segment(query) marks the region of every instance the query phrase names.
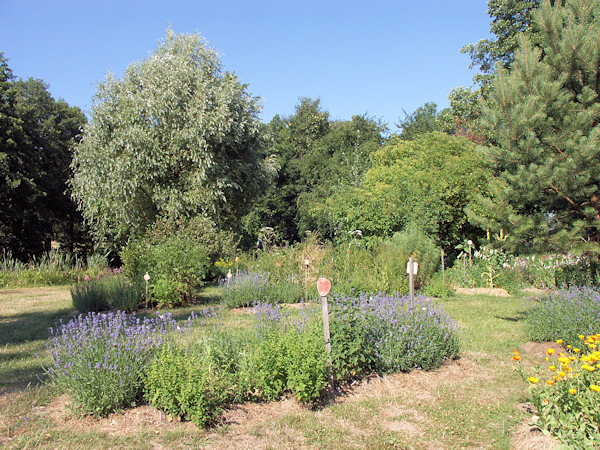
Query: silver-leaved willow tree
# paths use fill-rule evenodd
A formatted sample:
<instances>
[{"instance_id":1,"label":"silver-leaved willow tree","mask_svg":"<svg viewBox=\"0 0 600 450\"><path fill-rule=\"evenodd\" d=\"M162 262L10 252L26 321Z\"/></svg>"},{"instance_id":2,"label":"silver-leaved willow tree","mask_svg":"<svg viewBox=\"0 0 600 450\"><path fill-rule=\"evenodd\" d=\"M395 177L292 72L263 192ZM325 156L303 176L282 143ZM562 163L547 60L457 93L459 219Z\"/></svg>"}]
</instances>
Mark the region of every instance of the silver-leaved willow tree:
<instances>
[{"instance_id":1,"label":"silver-leaved willow tree","mask_svg":"<svg viewBox=\"0 0 600 450\"><path fill-rule=\"evenodd\" d=\"M94 100L90 123L85 127L81 141L74 151L71 182L73 194L96 242L105 249L117 250L133 235L140 234L160 216L168 216L175 219L204 215L220 226L230 228L236 218L242 215L265 178L266 170L260 157L261 127L258 116L260 109L259 100L251 95L234 74L224 71L217 52L208 46L200 34L175 34L171 29L146 61L130 64L121 80L109 74L99 86Z\"/></svg>"}]
</instances>

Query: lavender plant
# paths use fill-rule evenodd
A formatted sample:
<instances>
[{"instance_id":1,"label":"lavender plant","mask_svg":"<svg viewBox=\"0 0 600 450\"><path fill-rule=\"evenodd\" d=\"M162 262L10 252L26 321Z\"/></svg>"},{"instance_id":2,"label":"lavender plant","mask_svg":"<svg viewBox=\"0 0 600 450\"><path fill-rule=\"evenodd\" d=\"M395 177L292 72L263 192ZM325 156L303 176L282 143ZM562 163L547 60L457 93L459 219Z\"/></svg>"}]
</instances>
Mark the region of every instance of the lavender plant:
<instances>
[{"instance_id":1,"label":"lavender plant","mask_svg":"<svg viewBox=\"0 0 600 450\"><path fill-rule=\"evenodd\" d=\"M444 359L452 359L458 354L459 344L457 329L455 324L440 307L423 297L415 299L414 307L410 305L409 298L405 296L382 294L363 294L359 297L345 296L333 296L334 311L331 323L333 359L337 377L341 378L370 371L389 372L407 371L416 368L431 370L437 368Z\"/></svg>"},{"instance_id":2,"label":"lavender plant","mask_svg":"<svg viewBox=\"0 0 600 450\"><path fill-rule=\"evenodd\" d=\"M222 278L219 282L223 289L222 302L228 308L250 306L257 302L274 304L283 303L294 303L298 301L302 298L302 290L300 285L289 282L272 282L266 272L251 272L241 271L229 280Z\"/></svg>"},{"instance_id":3,"label":"lavender plant","mask_svg":"<svg viewBox=\"0 0 600 450\"><path fill-rule=\"evenodd\" d=\"M131 406L140 398L143 372L154 352L170 339L173 333L183 333L188 330L195 316L193 315L183 324L178 324L169 313L151 318L141 318L118 311L106 313L92 313L77 316L65 324L61 323L56 327L50 329L50 338L47 345L54 362L47 370L51 383L70 395L73 411L78 414L91 414L103 416L119 409Z\"/></svg>"},{"instance_id":4,"label":"lavender plant","mask_svg":"<svg viewBox=\"0 0 600 450\"><path fill-rule=\"evenodd\" d=\"M560 289L537 301L527 311L527 327L530 338L535 341L542 342L563 339L566 344L574 346L580 343L579 335L590 335L600 328L600 292L594 288L585 287L572 287L568 289Z\"/></svg>"}]
</instances>

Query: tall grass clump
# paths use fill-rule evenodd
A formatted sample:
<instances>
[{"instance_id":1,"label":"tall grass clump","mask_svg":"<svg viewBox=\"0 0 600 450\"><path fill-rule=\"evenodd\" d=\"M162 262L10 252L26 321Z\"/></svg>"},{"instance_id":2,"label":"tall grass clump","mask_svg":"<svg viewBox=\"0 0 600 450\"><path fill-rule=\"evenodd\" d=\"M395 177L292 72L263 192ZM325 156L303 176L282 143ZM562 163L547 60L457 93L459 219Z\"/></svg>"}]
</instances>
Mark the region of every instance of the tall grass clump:
<instances>
[{"instance_id":1,"label":"tall grass clump","mask_svg":"<svg viewBox=\"0 0 600 450\"><path fill-rule=\"evenodd\" d=\"M576 345L579 341L579 335L589 335L600 328L600 291L589 287L572 287L567 289L560 289L537 301L527 312L527 330L531 339L539 342L554 341L560 338L570 345Z\"/></svg>"},{"instance_id":2,"label":"tall grass clump","mask_svg":"<svg viewBox=\"0 0 600 450\"><path fill-rule=\"evenodd\" d=\"M106 311L111 309L131 312L137 309L142 298L141 284L131 282L123 276L115 275L117 276L108 276L78 283L72 286L70 290L74 308L81 313Z\"/></svg>"},{"instance_id":3,"label":"tall grass clump","mask_svg":"<svg viewBox=\"0 0 600 450\"><path fill-rule=\"evenodd\" d=\"M53 365L46 370L52 384L70 396L72 410L79 415L90 414L103 416L123 408L131 407L141 398L143 374L152 356L164 343L169 341L173 333L182 333L188 330L192 317L181 327L169 314L158 315L154 318L141 318L121 312L91 313L75 317L67 323L50 329L50 338L47 346L53 359Z\"/></svg>"},{"instance_id":4,"label":"tall grass clump","mask_svg":"<svg viewBox=\"0 0 600 450\"><path fill-rule=\"evenodd\" d=\"M93 255L91 259L93 266L88 266L85 261L69 253L64 253L57 250L52 250L37 257L33 257L29 262L25 263L13 258L11 252L7 252L0 255L0 286L6 287L13 286L45 286L71 284L77 282L86 273L97 275L108 266L106 258L101 255Z\"/></svg>"}]
</instances>

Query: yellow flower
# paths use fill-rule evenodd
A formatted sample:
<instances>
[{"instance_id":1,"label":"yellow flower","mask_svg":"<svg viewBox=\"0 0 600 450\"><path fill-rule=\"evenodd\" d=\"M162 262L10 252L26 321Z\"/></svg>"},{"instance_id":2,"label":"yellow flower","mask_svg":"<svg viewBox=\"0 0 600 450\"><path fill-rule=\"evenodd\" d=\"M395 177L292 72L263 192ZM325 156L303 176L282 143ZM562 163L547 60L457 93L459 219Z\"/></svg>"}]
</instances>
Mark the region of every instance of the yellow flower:
<instances>
[{"instance_id":1,"label":"yellow flower","mask_svg":"<svg viewBox=\"0 0 600 450\"><path fill-rule=\"evenodd\" d=\"M575 353L579 353L580 351L580 349L578 348L573 348L573 350Z\"/></svg>"},{"instance_id":2,"label":"yellow flower","mask_svg":"<svg viewBox=\"0 0 600 450\"><path fill-rule=\"evenodd\" d=\"M547 380L547 384L550 386L553 386L555 383L555 381L553 380Z\"/></svg>"},{"instance_id":3,"label":"yellow flower","mask_svg":"<svg viewBox=\"0 0 600 450\"><path fill-rule=\"evenodd\" d=\"M571 345L567 345L567 349L571 349L573 347Z\"/></svg>"},{"instance_id":4,"label":"yellow flower","mask_svg":"<svg viewBox=\"0 0 600 450\"><path fill-rule=\"evenodd\" d=\"M549 370L551 371L555 371L556 369L557 368L553 365L551 365L550 367L549 365Z\"/></svg>"},{"instance_id":5,"label":"yellow flower","mask_svg":"<svg viewBox=\"0 0 600 450\"><path fill-rule=\"evenodd\" d=\"M547 361L550 361L549 357L545 357L546 362Z\"/></svg>"},{"instance_id":6,"label":"yellow flower","mask_svg":"<svg viewBox=\"0 0 600 450\"><path fill-rule=\"evenodd\" d=\"M595 369L595 368L586 364L585 364L581 366L583 367L582 368L589 371L589 372L593 372Z\"/></svg>"},{"instance_id":7,"label":"yellow flower","mask_svg":"<svg viewBox=\"0 0 600 450\"><path fill-rule=\"evenodd\" d=\"M562 339L558 339L556 342L558 343L556 344L562 344L563 342L563 340Z\"/></svg>"},{"instance_id":8,"label":"yellow flower","mask_svg":"<svg viewBox=\"0 0 600 450\"><path fill-rule=\"evenodd\" d=\"M582 335L578 335L579 339L582 340L586 337Z\"/></svg>"},{"instance_id":9,"label":"yellow flower","mask_svg":"<svg viewBox=\"0 0 600 450\"><path fill-rule=\"evenodd\" d=\"M553 348L547 348L547 351L546 351L548 355L553 355L555 351Z\"/></svg>"},{"instance_id":10,"label":"yellow flower","mask_svg":"<svg viewBox=\"0 0 600 450\"><path fill-rule=\"evenodd\" d=\"M576 390L571 388L570 390L569 388L569 393L573 395L577 392Z\"/></svg>"},{"instance_id":11,"label":"yellow flower","mask_svg":"<svg viewBox=\"0 0 600 450\"><path fill-rule=\"evenodd\" d=\"M559 374L560 377L563 378L567 375L566 374L564 371L560 371Z\"/></svg>"},{"instance_id":12,"label":"yellow flower","mask_svg":"<svg viewBox=\"0 0 600 450\"><path fill-rule=\"evenodd\" d=\"M595 344L589 344L589 347L592 349L596 349L597 347L597 345Z\"/></svg>"},{"instance_id":13,"label":"yellow flower","mask_svg":"<svg viewBox=\"0 0 600 450\"><path fill-rule=\"evenodd\" d=\"M563 356L562 355L559 359L560 362L565 365L569 364L570 361L569 358Z\"/></svg>"},{"instance_id":14,"label":"yellow flower","mask_svg":"<svg viewBox=\"0 0 600 450\"><path fill-rule=\"evenodd\" d=\"M590 385L590 389L595 392L600 392L600 386L594 385Z\"/></svg>"},{"instance_id":15,"label":"yellow flower","mask_svg":"<svg viewBox=\"0 0 600 450\"><path fill-rule=\"evenodd\" d=\"M539 379L535 377L529 377L528 380L530 383L535 384L539 382Z\"/></svg>"},{"instance_id":16,"label":"yellow flower","mask_svg":"<svg viewBox=\"0 0 600 450\"><path fill-rule=\"evenodd\" d=\"M519 361L520 360L520 356L518 354L514 354L512 358L516 361Z\"/></svg>"}]
</instances>

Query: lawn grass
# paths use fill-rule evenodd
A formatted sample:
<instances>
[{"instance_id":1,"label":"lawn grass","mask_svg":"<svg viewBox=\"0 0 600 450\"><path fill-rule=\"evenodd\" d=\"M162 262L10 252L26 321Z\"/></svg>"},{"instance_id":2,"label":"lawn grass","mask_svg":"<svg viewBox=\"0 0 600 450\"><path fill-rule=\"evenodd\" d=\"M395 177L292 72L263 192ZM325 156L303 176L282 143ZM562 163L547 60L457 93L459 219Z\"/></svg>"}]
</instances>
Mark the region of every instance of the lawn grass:
<instances>
[{"instance_id":1,"label":"lawn grass","mask_svg":"<svg viewBox=\"0 0 600 450\"><path fill-rule=\"evenodd\" d=\"M352 387L315 409L302 407L293 399L263 404L247 404L234 407L224 415L224 423L208 430L199 430L184 424L170 423L156 411L143 413L161 419L151 425L135 424L136 410L102 420L60 419L43 412L53 408L59 393L43 383L43 366L51 362L44 349L48 328L60 319L68 320L72 313L68 287L0 290L0 446L55 448L77 447L96 448L200 447L339 448L340 446L370 448L510 448L513 428L528 415L515 406L527 401L527 387L514 370L511 358L513 347L521 350L526 341L524 318L525 304L521 298L461 295L439 301L461 328L461 358L431 372L416 371L382 377L374 376ZM203 304L170 310L175 318L183 319L207 305L218 308L219 287L209 286L202 292ZM251 315L241 311L221 310L221 314L209 320L233 328L250 327ZM119 430L112 430L108 425L128 418L129 422ZM523 353L524 361L535 356Z\"/></svg>"}]
</instances>

